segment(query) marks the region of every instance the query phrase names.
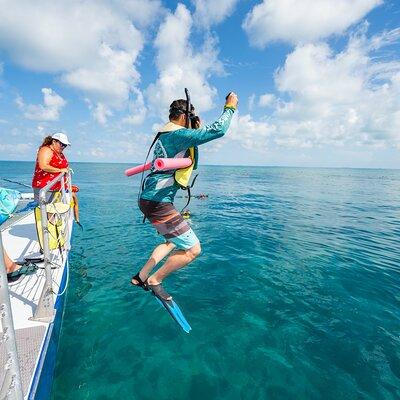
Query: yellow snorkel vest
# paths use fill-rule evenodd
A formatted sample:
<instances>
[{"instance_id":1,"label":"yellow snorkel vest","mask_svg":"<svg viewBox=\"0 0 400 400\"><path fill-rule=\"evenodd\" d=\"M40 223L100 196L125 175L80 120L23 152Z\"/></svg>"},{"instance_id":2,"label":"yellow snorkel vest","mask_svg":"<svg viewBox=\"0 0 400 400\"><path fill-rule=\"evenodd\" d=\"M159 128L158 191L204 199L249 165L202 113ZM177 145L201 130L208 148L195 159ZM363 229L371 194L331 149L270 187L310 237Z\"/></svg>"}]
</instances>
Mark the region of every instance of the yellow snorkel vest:
<instances>
[{"instance_id":1,"label":"yellow snorkel vest","mask_svg":"<svg viewBox=\"0 0 400 400\"><path fill-rule=\"evenodd\" d=\"M192 164L188 167L176 170L174 176L175 180L180 186L180 187L184 189L190 186L189 182L194 169L198 168L197 167L197 156L198 152L196 147L190 147L186 153L186 157L188 157L192 160Z\"/></svg>"}]
</instances>

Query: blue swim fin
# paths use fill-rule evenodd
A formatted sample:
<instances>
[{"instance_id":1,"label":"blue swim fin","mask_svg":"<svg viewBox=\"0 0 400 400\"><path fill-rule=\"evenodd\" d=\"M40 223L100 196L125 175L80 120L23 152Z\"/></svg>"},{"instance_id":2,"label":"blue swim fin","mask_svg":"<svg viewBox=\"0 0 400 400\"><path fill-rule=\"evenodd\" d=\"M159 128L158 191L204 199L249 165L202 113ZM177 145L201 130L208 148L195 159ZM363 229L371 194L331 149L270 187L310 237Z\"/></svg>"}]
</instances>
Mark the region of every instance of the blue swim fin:
<instances>
[{"instance_id":1,"label":"blue swim fin","mask_svg":"<svg viewBox=\"0 0 400 400\"><path fill-rule=\"evenodd\" d=\"M159 303L164 307L179 326L187 333L189 333L192 328L191 327L184 316L178 305L172 300L165 300L158 296L153 292L152 291L153 294L156 298Z\"/></svg>"}]
</instances>

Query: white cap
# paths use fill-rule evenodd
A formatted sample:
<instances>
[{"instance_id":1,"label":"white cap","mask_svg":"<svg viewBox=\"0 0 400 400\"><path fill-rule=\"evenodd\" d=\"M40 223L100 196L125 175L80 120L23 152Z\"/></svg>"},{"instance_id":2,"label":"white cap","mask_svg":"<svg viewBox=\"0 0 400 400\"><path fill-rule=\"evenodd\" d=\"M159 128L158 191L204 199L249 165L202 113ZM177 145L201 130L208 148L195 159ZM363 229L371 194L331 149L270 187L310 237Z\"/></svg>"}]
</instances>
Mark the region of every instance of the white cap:
<instances>
[{"instance_id":1,"label":"white cap","mask_svg":"<svg viewBox=\"0 0 400 400\"><path fill-rule=\"evenodd\" d=\"M57 140L66 145L71 145L71 144L68 139L67 135L61 132L59 132L52 135L53 140L54 139Z\"/></svg>"}]
</instances>

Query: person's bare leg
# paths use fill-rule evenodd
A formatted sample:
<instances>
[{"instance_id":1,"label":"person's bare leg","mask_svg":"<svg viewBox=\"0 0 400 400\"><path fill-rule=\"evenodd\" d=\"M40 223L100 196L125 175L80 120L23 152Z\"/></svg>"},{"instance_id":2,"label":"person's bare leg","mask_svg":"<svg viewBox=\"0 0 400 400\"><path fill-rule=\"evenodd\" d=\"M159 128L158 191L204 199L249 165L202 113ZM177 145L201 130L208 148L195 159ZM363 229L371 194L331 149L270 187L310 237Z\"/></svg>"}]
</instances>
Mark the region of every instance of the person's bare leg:
<instances>
[{"instance_id":1,"label":"person's bare leg","mask_svg":"<svg viewBox=\"0 0 400 400\"><path fill-rule=\"evenodd\" d=\"M73 210L74 214L74 217L75 221L79 223L80 222L79 211L79 207L78 198L76 194L77 193L72 193L72 197L74 202Z\"/></svg>"},{"instance_id":2,"label":"person's bare leg","mask_svg":"<svg viewBox=\"0 0 400 400\"><path fill-rule=\"evenodd\" d=\"M13 261L4 250L4 258L5 262L6 272L9 273L13 272L19 268L21 267Z\"/></svg>"},{"instance_id":3,"label":"person's bare leg","mask_svg":"<svg viewBox=\"0 0 400 400\"><path fill-rule=\"evenodd\" d=\"M177 270L187 265L191 262L200 254L201 250L200 242L198 243L191 248L187 250L179 250L175 251L172 255L170 255L162 267L158 269L155 273L148 278L148 284L153 285L157 285L161 283L168 275Z\"/></svg>"},{"instance_id":4,"label":"person's bare leg","mask_svg":"<svg viewBox=\"0 0 400 400\"><path fill-rule=\"evenodd\" d=\"M155 266L175 248L175 244L169 242L158 245L153 251L150 257L141 270L140 269L139 276L143 282L146 280L149 274ZM132 283L135 285L139 284L138 280L132 279Z\"/></svg>"}]
</instances>

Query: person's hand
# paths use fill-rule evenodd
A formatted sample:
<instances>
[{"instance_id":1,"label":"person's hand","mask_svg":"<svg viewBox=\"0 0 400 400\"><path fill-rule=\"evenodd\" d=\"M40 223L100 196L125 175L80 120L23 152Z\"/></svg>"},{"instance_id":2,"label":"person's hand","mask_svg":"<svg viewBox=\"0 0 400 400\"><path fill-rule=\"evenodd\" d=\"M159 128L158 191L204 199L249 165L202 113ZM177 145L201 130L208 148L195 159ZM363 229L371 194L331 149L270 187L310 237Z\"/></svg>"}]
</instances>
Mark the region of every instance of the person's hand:
<instances>
[{"instance_id":1,"label":"person's hand","mask_svg":"<svg viewBox=\"0 0 400 400\"><path fill-rule=\"evenodd\" d=\"M61 168L60 171L62 173L68 173L69 172L69 168Z\"/></svg>"},{"instance_id":2,"label":"person's hand","mask_svg":"<svg viewBox=\"0 0 400 400\"><path fill-rule=\"evenodd\" d=\"M230 92L226 98L225 106L232 107L236 109L238 104L238 98L235 92Z\"/></svg>"},{"instance_id":3,"label":"person's hand","mask_svg":"<svg viewBox=\"0 0 400 400\"><path fill-rule=\"evenodd\" d=\"M199 129L201 125L201 121L199 117L197 117L194 121L194 123L192 127L192 129Z\"/></svg>"}]
</instances>

